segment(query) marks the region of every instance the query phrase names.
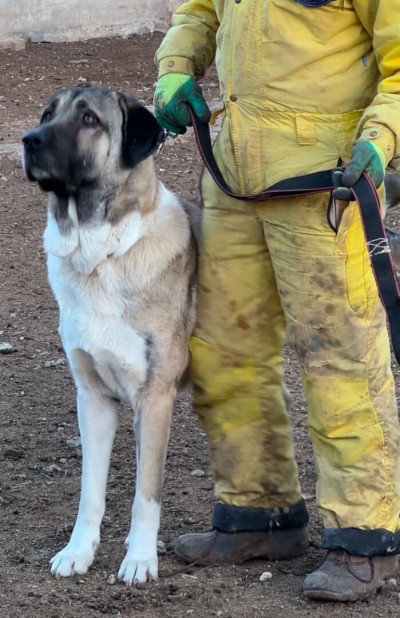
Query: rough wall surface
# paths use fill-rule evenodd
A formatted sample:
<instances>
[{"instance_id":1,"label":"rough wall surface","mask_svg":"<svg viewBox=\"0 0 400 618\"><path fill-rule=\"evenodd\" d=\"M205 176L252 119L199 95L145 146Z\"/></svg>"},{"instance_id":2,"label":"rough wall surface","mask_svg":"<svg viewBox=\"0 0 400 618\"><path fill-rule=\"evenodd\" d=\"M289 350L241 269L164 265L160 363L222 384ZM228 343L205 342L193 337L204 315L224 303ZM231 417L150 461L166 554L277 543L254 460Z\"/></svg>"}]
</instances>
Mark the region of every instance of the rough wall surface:
<instances>
[{"instance_id":1,"label":"rough wall surface","mask_svg":"<svg viewBox=\"0 0 400 618\"><path fill-rule=\"evenodd\" d=\"M0 38L17 37L39 41L44 40L51 41L74 40L104 36L136 34L167 29L173 9L180 4L179 0L0 0Z\"/></svg>"}]
</instances>

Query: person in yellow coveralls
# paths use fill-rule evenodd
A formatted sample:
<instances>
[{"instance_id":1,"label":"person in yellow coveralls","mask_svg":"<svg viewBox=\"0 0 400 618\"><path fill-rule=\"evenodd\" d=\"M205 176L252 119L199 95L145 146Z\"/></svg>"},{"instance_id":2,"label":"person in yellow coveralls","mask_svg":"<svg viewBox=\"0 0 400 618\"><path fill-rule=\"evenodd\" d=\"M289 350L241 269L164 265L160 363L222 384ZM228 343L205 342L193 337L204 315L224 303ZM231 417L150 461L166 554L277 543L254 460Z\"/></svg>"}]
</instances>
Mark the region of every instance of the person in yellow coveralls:
<instances>
[{"instance_id":1,"label":"person in yellow coveralls","mask_svg":"<svg viewBox=\"0 0 400 618\"><path fill-rule=\"evenodd\" d=\"M197 326L191 345L195 406L209 440L215 477L216 501L212 531L179 537L175 552L186 561L204 564L238 563L252 558L287 559L300 555L307 547L307 509L300 490L289 420L282 391L284 335L294 345L301 367L318 476L317 500L323 519L322 546L328 551L322 565L304 579L303 590L308 598L351 602L372 594L396 571L400 542L400 511L399 428L385 317L372 272L356 202L338 201L339 215L333 223L326 218L330 194L271 200L258 204L232 199L220 191L208 173L201 178L204 207ZM171 132L184 133L190 122L187 104L206 122L210 113L197 83L215 59L224 107L223 125L213 149L225 180L236 193L256 193L282 179L336 167L339 158L346 165L341 184L351 187L365 170L379 188L387 164L400 167L400 0L190 0L177 9L155 59L160 72L155 94L156 117Z\"/></svg>"}]
</instances>

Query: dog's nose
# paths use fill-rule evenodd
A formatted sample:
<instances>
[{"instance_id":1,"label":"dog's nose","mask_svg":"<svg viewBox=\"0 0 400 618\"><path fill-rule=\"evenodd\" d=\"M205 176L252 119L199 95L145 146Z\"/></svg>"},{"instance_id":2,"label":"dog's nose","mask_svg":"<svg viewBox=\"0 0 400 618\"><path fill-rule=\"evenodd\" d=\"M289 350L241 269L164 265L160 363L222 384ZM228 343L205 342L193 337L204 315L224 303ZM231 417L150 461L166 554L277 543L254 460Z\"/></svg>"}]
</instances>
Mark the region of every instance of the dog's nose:
<instances>
[{"instance_id":1,"label":"dog's nose","mask_svg":"<svg viewBox=\"0 0 400 618\"><path fill-rule=\"evenodd\" d=\"M25 134L22 138L25 148L31 151L37 150L43 145L44 141L43 136L40 130L34 129Z\"/></svg>"}]
</instances>

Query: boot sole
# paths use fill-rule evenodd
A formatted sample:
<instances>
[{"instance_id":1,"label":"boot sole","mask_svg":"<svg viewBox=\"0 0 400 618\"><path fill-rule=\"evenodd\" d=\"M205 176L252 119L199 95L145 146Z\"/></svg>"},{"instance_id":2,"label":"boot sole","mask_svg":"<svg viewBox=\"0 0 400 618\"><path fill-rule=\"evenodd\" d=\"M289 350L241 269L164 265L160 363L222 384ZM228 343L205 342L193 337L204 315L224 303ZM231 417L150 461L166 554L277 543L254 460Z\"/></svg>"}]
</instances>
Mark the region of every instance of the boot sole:
<instances>
[{"instance_id":1,"label":"boot sole","mask_svg":"<svg viewBox=\"0 0 400 618\"><path fill-rule=\"evenodd\" d=\"M175 549L175 555L186 563L195 566L218 566L226 564L242 564L249 561L254 560L282 561L295 559L302 556L308 550L308 544L307 546L296 549L284 555L272 552L257 555L243 556L243 554L237 556L226 556L226 559L213 560L209 560L207 554L196 559L192 559Z\"/></svg>"},{"instance_id":2,"label":"boot sole","mask_svg":"<svg viewBox=\"0 0 400 618\"><path fill-rule=\"evenodd\" d=\"M352 603L369 598L380 592L383 586L378 587L380 588L370 590L363 593L359 595L345 595L338 593L321 589L309 590L303 591L304 596L309 599L316 601L323 601L344 602L342 603L350 602Z\"/></svg>"}]
</instances>

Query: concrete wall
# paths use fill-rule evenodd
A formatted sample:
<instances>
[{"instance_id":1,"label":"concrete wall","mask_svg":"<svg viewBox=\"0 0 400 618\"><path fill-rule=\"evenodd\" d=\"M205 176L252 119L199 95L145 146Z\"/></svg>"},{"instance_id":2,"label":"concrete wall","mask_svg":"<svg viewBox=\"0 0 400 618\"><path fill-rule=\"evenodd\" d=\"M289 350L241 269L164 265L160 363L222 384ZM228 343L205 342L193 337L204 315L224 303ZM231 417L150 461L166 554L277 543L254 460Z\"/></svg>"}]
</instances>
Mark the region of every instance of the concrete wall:
<instances>
[{"instance_id":1,"label":"concrete wall","mask_svg":"<svg viewBox=\"0 0 400 618\"><path fill-rule=\"evenodd\" d=\"M151 32L155 30L165 30L168 26L173 9L180 4L179 0L0 0L0 40L12 37L17 37L39 41L43 40L52 41L73 40L104 36L123 35L138 33Z\"/></svg>"}]
</instances>

